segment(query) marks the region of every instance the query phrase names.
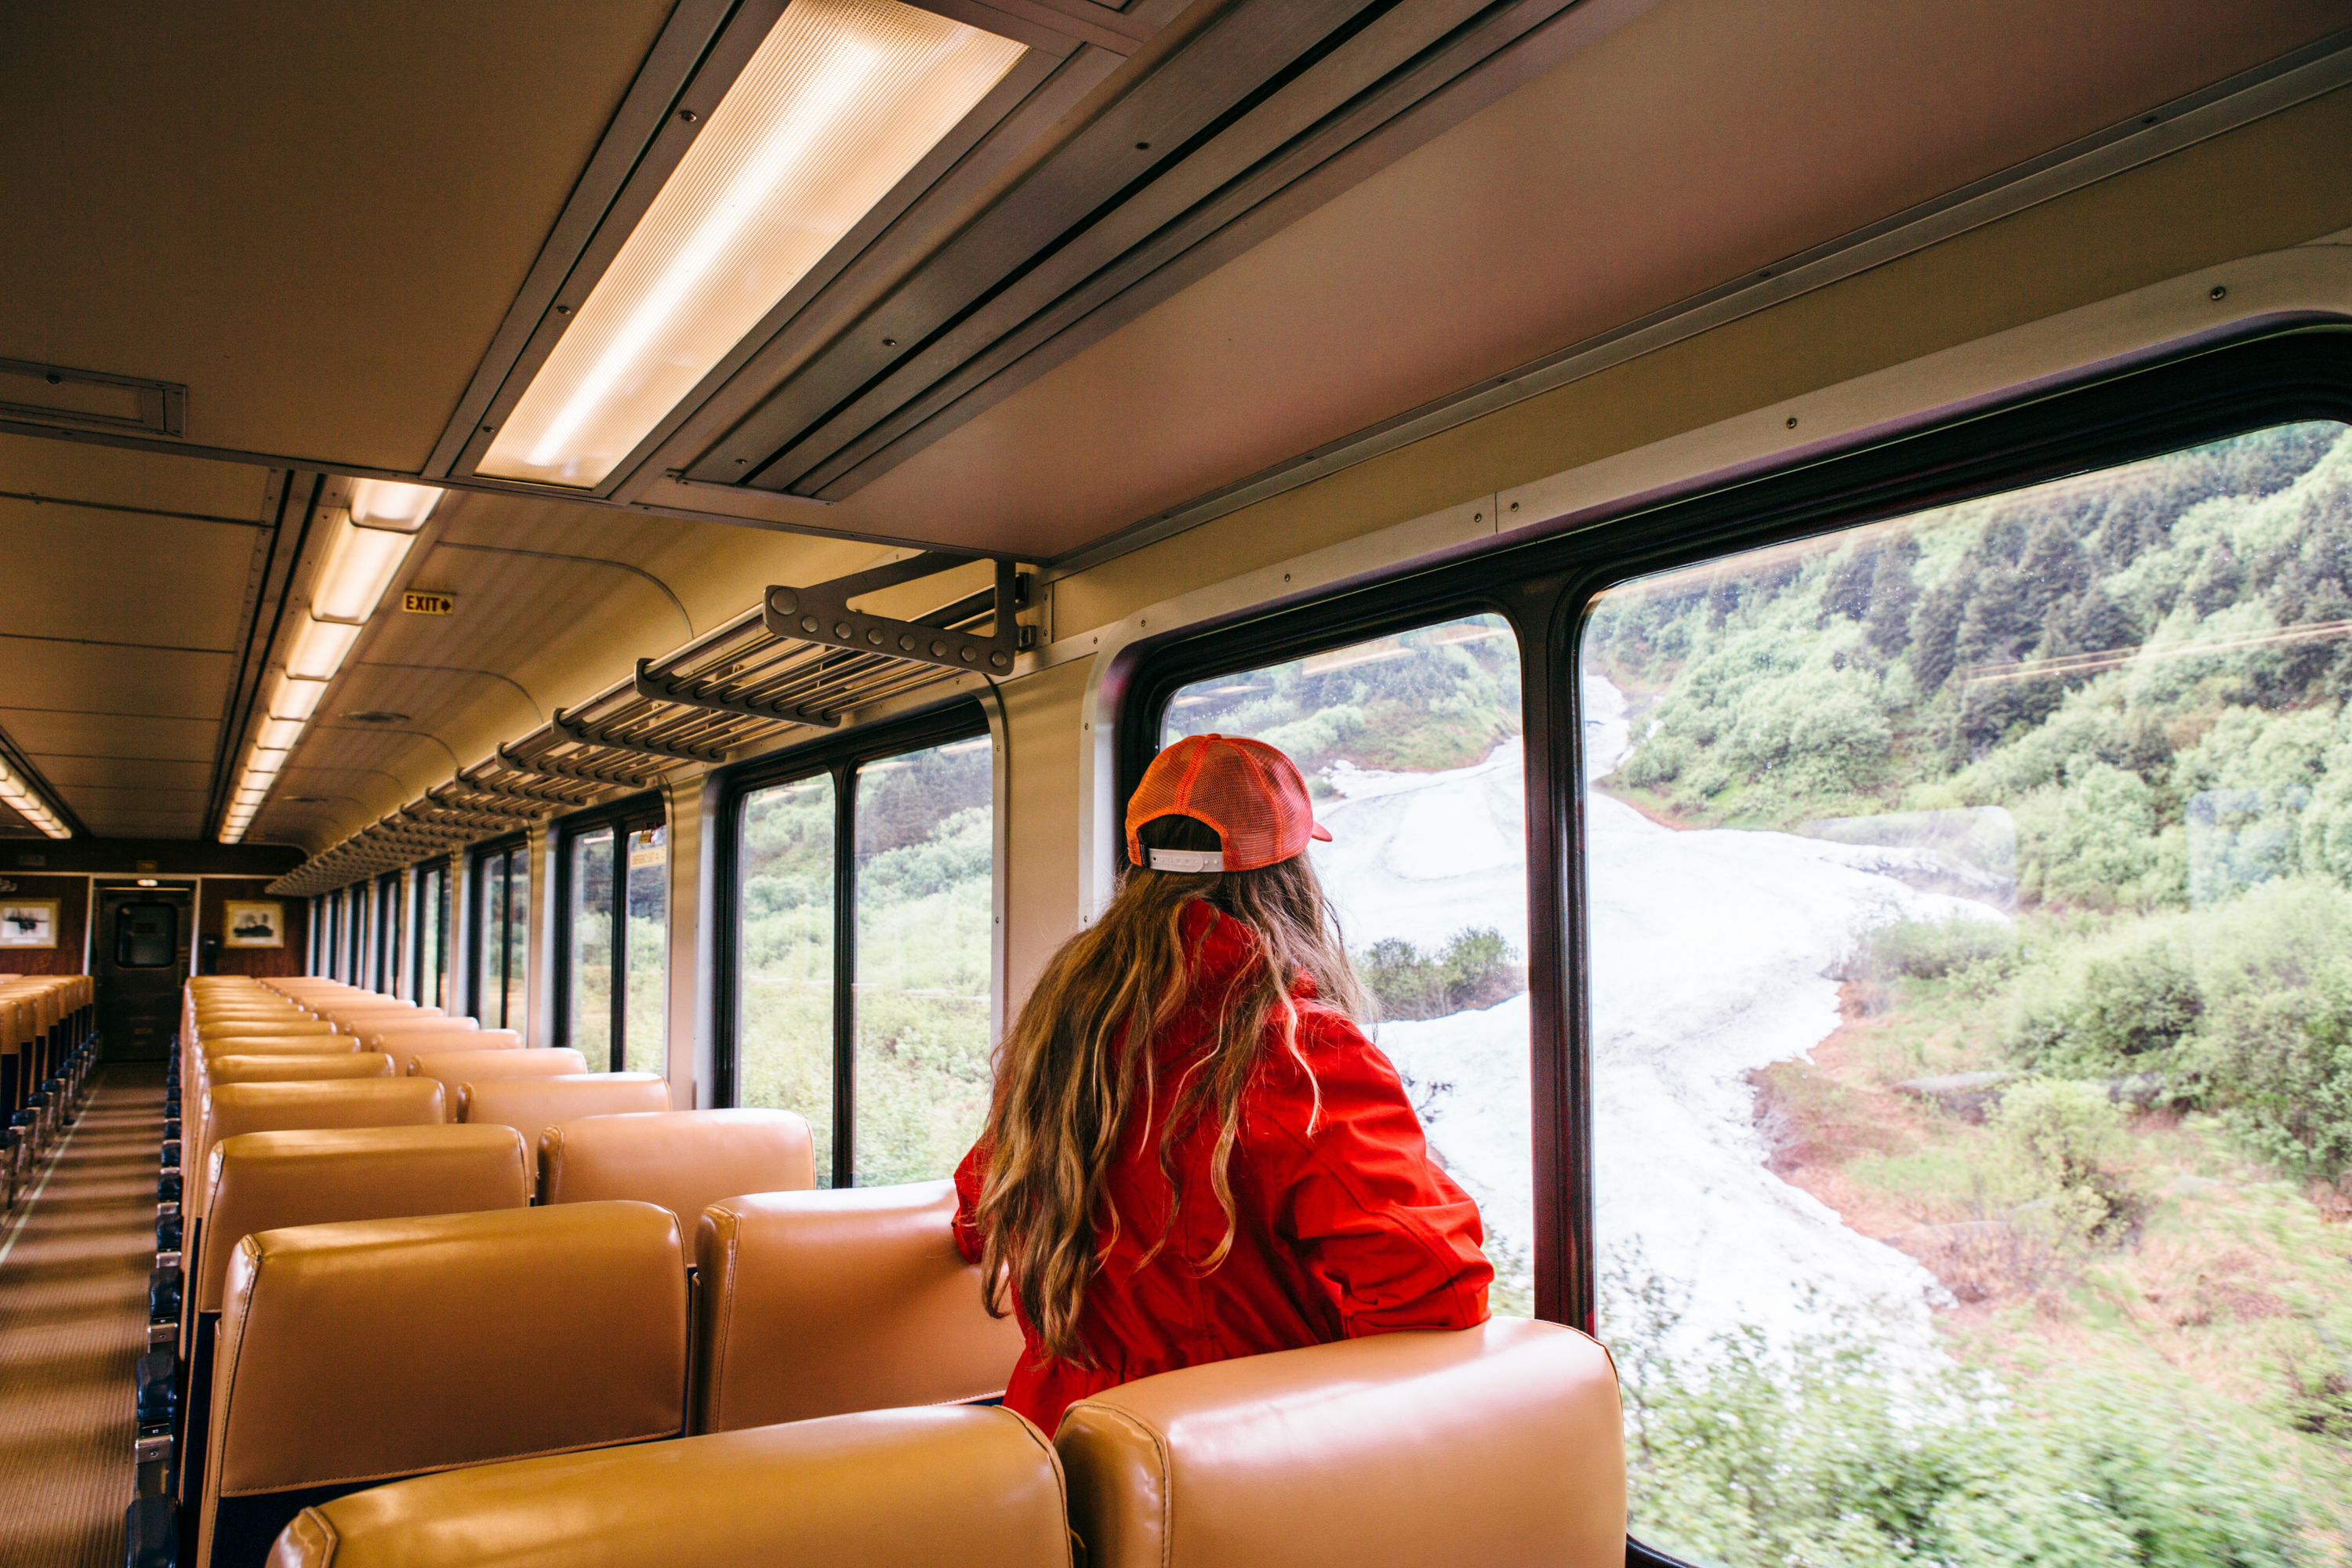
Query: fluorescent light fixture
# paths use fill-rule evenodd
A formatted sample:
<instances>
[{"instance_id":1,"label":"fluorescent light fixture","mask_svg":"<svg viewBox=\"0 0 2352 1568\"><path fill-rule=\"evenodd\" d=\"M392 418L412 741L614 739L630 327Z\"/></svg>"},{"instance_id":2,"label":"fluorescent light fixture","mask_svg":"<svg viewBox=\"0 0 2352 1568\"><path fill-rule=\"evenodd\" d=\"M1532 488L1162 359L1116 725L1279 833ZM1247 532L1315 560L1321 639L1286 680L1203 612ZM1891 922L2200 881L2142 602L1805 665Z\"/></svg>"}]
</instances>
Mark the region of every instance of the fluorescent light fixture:
<instances>
[{"instance_id":1,"label":"fluorescent light fixture","mask_svg":"<svg viewBox=\"0 0 2352 1568\"><path fill-rule=\"evenodd\" d=\"M308 720L314 713L327 689L327 681L298 679L281 673L273 679L267 704L267 711L271 718L281 719Z\"/></svg>"},{"instance_id":2,"label":"fluorescent light fixture","mask_svg":"<svg viewBox=\"0 0 2352 1568\"><path fill-rule=\"evenodd\" d=\"M282 769L291 752L281 750L263 750L257 748L248 755L245 771L249 774L261 777L273 776Z\"/></svg>"},{"instance_id":3,"label":"fluorescent light fixture","mask_svg":"<svg viewBox=\"0 0 2352 1568\"><path fill-rule=\"evenodd\" d=\"M423 526L444 492L439 488L363 479L354 482L349 509L352 521L361 526L413 534Z\"/></svg>"},{"instance_id":4,"label":"fluorescent light fixture","mask_svg":"<svg viewBox=\"0 0 2352 1568\"><path fill-rule=\"evenodd\" d=\"M411 533L363 526L347 519L340 522L326 561L311 593L311 614L317 618L362 623L373 614L383 593L397 574L414 541Z\"/></svg>"},{"instance_id":5,"label":"fluorescent light fixture","mask_svg":"<svg viewBox=\"0 0 2352 1568\"><path fill-rule=\"evenodd\" d=\"M583 487L599 484L656 425L864 216L1000 82L1024 51L1020 44L894 0L793 0L677 164L499 430L478 466L485 475Z\"/></svg>"},{"instance_id":6,"label":"fluorescent light fixture","mask_svg":"<svg viewBox=\"0 0 2352 1568\"><path fill-rule=\"evenodd\" d=\"M362 627L355 624L322 620L308 617L296 637L286 658L286 674L296 679L325 681L335 674L354 644Z\"/></svg>"},{"instance_id":7,"label":"fluorescent light fixture","mask_svg":"<svg viewBox=\"0 0 2352 1568\"><path fill-rule=\"evenodd\" d=\"M257 733L256 744L258 748L275 750L290 750L301 734L305 721L300 720L284 720L272 718L263 721Z\"/></svg>"}]
</instances>

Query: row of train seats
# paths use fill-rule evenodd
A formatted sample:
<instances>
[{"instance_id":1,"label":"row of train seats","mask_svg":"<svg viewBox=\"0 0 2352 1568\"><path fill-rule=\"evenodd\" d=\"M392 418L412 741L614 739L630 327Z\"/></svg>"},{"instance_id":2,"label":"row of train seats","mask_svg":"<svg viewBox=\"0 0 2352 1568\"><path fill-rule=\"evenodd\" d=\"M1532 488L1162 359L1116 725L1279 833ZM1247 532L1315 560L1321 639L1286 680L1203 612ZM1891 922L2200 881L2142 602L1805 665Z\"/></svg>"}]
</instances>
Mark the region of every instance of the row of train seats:
<instances>
[{"instance_id":1,"label":"row of train seats","mask_svg":"<svg viewBox=\"0 0 2352 1568\"><path fill-rule=\"evenodd\" d=\"M1501 1321L1463 1334L1408 1334L1201 1367L1131 1384L1074 1407L1054 1439L994 1404L1021 1346L1014 1325L984 1310L978 1276L954 1246L950 1184L815 1191L807 1124L782 1110L674 1111L629 1096L628 1075L497 1074L500 1065L572 1056L515 1046L437 1053L343 1027L285 1037L342 1048L249 1051L236 1025L289 1005L333 1025L368 1005L312 983L278 982L279 994L197 981L184 1024L183 1083L201 1084L205 1176L178 1260L188 1283L169 1358L142 1383L173 1402L152 1433L173 1458L169 1479L131 1508L130 1561L215 1568L306 1563L1072 1563L1074 1536L1102 1564L1622 1561L1622 1438L1613 1376L1599 1346L1556 1325ZM362 1077L241 1077L240 1060L310 1061L339 1072L362 1055L384 1058Z\"/></svg>"},{"instance_id":2,"label":"row of train seats","mask_svg":"<svg viewBox=\"0 0 2352 1568\"><path fill-rule=\"evenodd\" d=\"M35 1187L37 1169L71 1126L89 1087L97 1052L94 993L88 977L0 974L0 1214L9 1213Z\"/></svg>"}]
</instances>

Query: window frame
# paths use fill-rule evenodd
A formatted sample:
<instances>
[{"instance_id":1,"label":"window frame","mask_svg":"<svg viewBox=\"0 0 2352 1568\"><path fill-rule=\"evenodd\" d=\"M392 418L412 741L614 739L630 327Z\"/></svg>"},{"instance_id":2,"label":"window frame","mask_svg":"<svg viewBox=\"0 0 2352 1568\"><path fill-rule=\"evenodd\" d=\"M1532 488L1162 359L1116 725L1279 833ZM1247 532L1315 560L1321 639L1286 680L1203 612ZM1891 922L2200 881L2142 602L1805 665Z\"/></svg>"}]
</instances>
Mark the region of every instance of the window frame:
<instances>
[{"instance_id":1,"label":"window frame","mask_svg":"<svg viewBox=\"0 0 2352 1568\"><path fill-rule=\"evenodd\" d=\"M632 795L615 803L562 818L553 825L554 975L551 1042L572 1047L572 969L573 847L580 838L608 828L614 836L613 900L607 913L613 923L614 963L609 1001L609 1029L606 1066L589 1065L590 1071L624 1070L618 1064L626 1062L625 1020L626 989L625 946L626 894L625 838L630 832L669 827L667 803L661 792L654 791Z\"/></svg>"},{"instance_id":2,"label":"window frame","mask_svg":"<svg viewBox=\"0 0 2352 1568\"><path fill-rule=\"evenodd\" d=\"M494 860L505 860L507 875L501 885L509 917L513 913L511 885L514 866L519 863L530 876L530 848L528 834L516 834L488 840L468 848L467 887L469 939L467 976L472 1013L483 1027L516 1027L505 1016L512 966L501 969L497 1002L497 1022L491 1021L489 1000L484 990L485 957L489 928L486 916L487 867ZM522 916L521 950L525 955L525 976L528 984L528 928L530 905L527 897ZM502 917L500 941L510 945L515 942L515 921Z\"/></svg>"},{"instance_id":3,"label":"window frame","mask_svg":"<svg viewBox=\"0 0 2352 1568\"><path fill-rule=\"evenodd\" d=\"M740 929L740 845L746 802L759 791L824 775L832 778L835 801L833 873L834 924L832 1037L833 1073L832 1187L847 1188L855 1181L856 936L856 789L857 770L866 763L981 737L994 737L987 709L977 696L966 696L921 712L862 727L736 766L721 775L715 856L717 916L723 934L713 959L713 1102L722 1108L736 1105L740 1043L737 1034L740 981L736 967ZM1009 803L992 786L992 810L1000 825ZM1005 869L999 858L992 875L1001 880Z\"/></svg>"},{"instance_id":4,"label":"window frame","mask_svg":"<svg viewBox=\"0 0 2352 1568\"><path fill-rule=\"evenodd\" d=\"M2352 423L2352 333L2340 326L2271 323L2228 342L2199 344L2121 369L2100 367L2061 387L2036 387L1921 428L1859 441L1840 451L1795 455L1762 473L1711 481L1533 540L1503 543L1439 565L1407 563L1373 580L1272 611L1244 610L1130 646L1105 683L1118 694L1115 716L1115 814L1099 830L1112 832L1157 745L1166 703L1180 686L1469 613L1500 613L1519 636L1527 766L1528 879L1537 1317L1595 1330L1590 1012L1583 897L1582 704L1573 661L1594 597L1633 579L2113 467L2301 419Z\"/></svg>"}]
</instances>

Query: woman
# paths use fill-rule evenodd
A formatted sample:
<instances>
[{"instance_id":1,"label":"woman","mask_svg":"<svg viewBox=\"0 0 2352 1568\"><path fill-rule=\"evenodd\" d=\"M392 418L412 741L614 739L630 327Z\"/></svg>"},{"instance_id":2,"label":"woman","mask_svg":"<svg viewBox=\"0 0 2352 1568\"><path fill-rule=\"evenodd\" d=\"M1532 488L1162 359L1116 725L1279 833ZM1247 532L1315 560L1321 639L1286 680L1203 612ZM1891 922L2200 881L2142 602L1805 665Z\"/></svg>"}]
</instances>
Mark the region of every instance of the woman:
<instances>
[{"instance_id":1,"label":"woman","mask_svg":"<svg viewBox=\"0 0 2352 1568\"><path fill-rule=\"evenodd\" d=\"M958 1245L982 1268L989 1311L1001 1317L1007 1294L1026 1340L1004 1402L1051 1433L1069 1403L1119 1383L1196 1363L1406 1329L1463 1329L1485 1321L1490 1279L1475 1205L1433 1163L1396 1071L1357 1025L1365 1005L1305 850L1317 826L1302 777L1284 754L1257 742L1207 735L1179 741L1152 762L1127 813L1128 867L1109 910L1055 954L1002 1047L989 1122L958 1171Z\"/></svg>"}]
</instances>

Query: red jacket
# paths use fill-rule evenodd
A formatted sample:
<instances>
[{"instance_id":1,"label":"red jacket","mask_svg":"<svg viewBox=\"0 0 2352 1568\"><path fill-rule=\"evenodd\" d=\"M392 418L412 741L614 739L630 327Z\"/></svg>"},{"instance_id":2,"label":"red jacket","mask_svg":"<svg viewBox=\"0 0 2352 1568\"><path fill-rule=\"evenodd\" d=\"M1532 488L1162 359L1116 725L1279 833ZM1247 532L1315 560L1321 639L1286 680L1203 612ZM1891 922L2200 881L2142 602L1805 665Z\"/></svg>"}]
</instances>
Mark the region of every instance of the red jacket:
<instances>
[{"instance_id":1,"label":"red jacket","mask_svg":"<svg viewBox=\"0 0 2352 1568\"><path fill-rule=\"evenodd\" d=\"M1240 973L1255 940L1245 927L1197 901L1184 917L1191 1000L1156 1045L1160 1105L1137 1108L1109 1172L1107 1190L1121 1218L1117 1237L1087 1290L1080 1324L1092 1368L1048 1359L1015 1302L1027 1343L1011 1378L1004 1403L1053 1433L1068 1404L1109 1386L1182 1366L1407 1329L1464 1329L1486 1321L1492 1269L1480 1249L1484 1233L1474 1202L1430 1160L1422 1128L1392 1065L1343 1015L1312 1002L1313 986L1301 978L1299 1043L1321 1091L1320 1118L1308 1132L1315 1090L1283 1045L1276 1017L1254 1081L1244 1091L1230 1173L1238 1224L1232 1252L1213 1273L1197 1272L1226 1229L1208 1173L1217 1127L1213 1107L1171 1151L1184 1199L1165 1247L1144 1264L1165 1223L1170 1194L1157 1148L1173 1088L1214 1022L1210 999L1222 997ZM971 1222L987 1156L978 1146L959 1164L956 1236L965 1257L977 1262L982 1248Z\"/></svg>"}]
</instances>

